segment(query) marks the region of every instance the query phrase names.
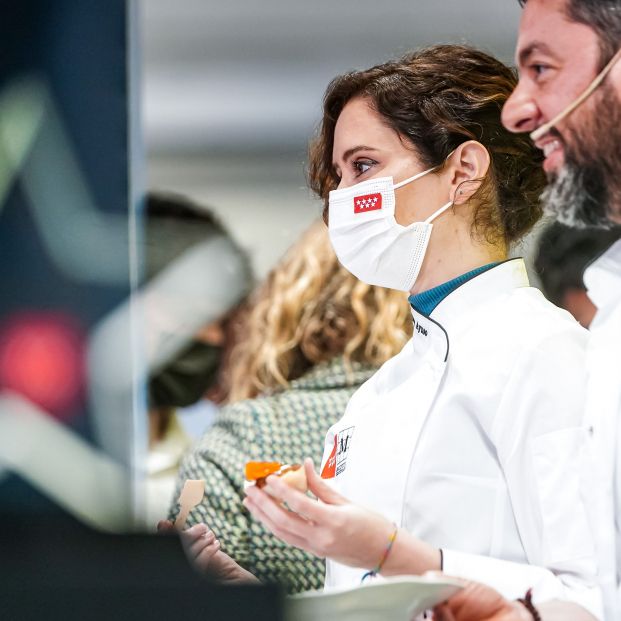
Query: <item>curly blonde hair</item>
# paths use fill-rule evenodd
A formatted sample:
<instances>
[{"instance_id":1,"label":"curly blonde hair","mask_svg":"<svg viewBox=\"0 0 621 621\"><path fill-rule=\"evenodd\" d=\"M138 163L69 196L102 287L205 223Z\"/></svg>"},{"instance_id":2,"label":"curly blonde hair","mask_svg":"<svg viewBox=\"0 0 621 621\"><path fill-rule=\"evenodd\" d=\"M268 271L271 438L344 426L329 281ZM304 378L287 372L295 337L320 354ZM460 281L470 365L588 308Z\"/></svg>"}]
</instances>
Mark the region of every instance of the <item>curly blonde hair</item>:
<instances>
[{"instance_id":1,"label":"curly blonde hair","mask_svg":"<svg viewBox=\"0 0 621 621\"><path fill-rule=\"evenodd\" d=\"M290 382L315 365L342 355L347 369L355 362L379 366L400 351L411 335L412 321L407 298L402 292L368 285L359 281L339 264L331 246L326 228L321 222L315 222L291 248L250 299L250 310L243 324L243 334L231 355L231 389L229 401L251 398L259 394L287 388Z\"/></svg>"}]
</instances>

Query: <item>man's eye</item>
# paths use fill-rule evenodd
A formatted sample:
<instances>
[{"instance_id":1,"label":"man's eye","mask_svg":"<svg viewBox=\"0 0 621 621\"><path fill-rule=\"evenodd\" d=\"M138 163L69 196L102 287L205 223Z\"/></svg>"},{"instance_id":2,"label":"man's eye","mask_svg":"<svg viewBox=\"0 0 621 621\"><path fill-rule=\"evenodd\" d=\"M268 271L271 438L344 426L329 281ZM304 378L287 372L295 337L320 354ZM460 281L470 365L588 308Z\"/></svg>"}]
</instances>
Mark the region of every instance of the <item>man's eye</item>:
<instances>
[{"instance_id":1,"label":"man's eye","mask_svg":"<svg viewBox=\"0 0 621 621\"><path fill-rule=\"evenodd\" d=\"M541 77L549 68L547 65L539 63L534 63L530 65L530 69L533 74L537 77Z\"/></svg>"}]
</instances>

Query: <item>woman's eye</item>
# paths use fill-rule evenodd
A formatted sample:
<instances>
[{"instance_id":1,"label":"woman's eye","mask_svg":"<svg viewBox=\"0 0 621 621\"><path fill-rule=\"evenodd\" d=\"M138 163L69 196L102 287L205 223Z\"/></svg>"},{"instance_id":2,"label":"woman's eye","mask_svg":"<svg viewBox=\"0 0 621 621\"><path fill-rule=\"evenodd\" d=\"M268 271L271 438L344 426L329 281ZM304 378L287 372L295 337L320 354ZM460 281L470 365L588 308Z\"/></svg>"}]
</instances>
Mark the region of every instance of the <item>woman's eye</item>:
<instances>
[{"instance_id":1,"label":"woman's eye","mask_svg":"<svg viewBox=\"0 0 621 621\"><path fill-rule=\"evenodd\" d=\"M376 162L369 160L357 160L352 163L357 176L361 175L368 171Z\"/></svg>"}]
</instances>

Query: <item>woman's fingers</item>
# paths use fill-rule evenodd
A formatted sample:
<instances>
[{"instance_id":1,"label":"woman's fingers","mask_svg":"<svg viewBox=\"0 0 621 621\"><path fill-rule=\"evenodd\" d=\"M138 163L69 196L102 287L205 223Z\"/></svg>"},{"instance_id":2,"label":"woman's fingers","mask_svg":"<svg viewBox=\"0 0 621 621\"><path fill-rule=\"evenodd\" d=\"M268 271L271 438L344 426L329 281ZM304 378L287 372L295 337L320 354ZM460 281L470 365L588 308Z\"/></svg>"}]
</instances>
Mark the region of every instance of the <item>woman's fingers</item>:
<instances>
[{"instance_id":1,"label":"woman's fingers","mask_svg":"<svg viewBox=\"0 0 621 621\"><path fill-rule=\"evenodd\" d=\"M277 526L271 521L270 517L265 514L248 496L243 502L254 518L264 524L265 527L277 537L288 544L304 549L308 551L312 551L307 540L283 529Z\"/></svg>"},{"instance_id":2,"label":"woman's fingers","mask_svg":"<svg viewBox=\"0 0 621 621\"><path fill-rule=\"evenodd\" d=\"M215 539L215 534L203 523L197 524L186 530L180 532L180 536L184 549L191 560L195 560L203 549L209 545L211 545Z\"/></svg>"},{"instance_id":3,"label":"woman's fingers","mask_svg":"<svg viewBox=\"0 0 621 621\"><path fill-rule=\"evenodd\" d=\"M213 544L216 540L215 534L211 531L207 531L206 533L198 537L193 539L188 545L187 550L191 558L196 559L201 553L204 549Z\"/></svg>"},{"instance_id":4,"label":"woman's fingers","mask_svg":"<svg viewBox=\"0 0 621 621\"><path fill-rule=\"evenodd\" d=\"M194 558L194 564L198 567L204 571L206 571L208 568L212 559L220 549L220 541L214 538L209 544L204 546L198 553Z\"/></svg>"},{"instance_id":5,"label":"woman's fingers","mask_svg":"<svg viewBox=\"0 0 621 621\"><path fill-rule=\"evenodd\" d=\"M292 526L296 520L303 522L300 518L278 506L268 497L266 502L260 496L255 499L255 494L250 492L244 500L243 504L257 520L261 522L275 535L287 543L308 550L310 549L309 542L308 531L301 533ZM313 528L307 523L301 525L309 528ZM267 496L264 492L260 492L261 495Z\"/></svg>"},{"instance_id":6,"label":"woman's fingers","mask_svg":"<svg viewBox=\"0 0 621 621\"><path fill-rule=\"evenodd\" d=\"M255 505L259 507L264 515L269 518L270 522L277 527L289 531L293 534L303 536L308 533L309 526L309 522L295 513L282 507L281 501L288 502L290 499L295 504L297 499L288 493L298 491L290 489L286 484L282 484L283 488L279 480L276 485L271 487L274 496L267 493L266 488L262 489L251 487L246 490L247 498L250 498ZM296 493L303 496L300 492Z\"/></svg>"},{"instance_id":7,"label":"woman's fingers","mask_svg":"<svg viewBox=\"0 0 621 621\"><path fill-rule=\"evenodd\" d=\"M310 488L321 502L289 486L277 476L272 475L267 477L265 487L260 489L255 486L247 488L244 504L256 519L262 522L274 535L288 543L323 557L336 553L342 538L339 534L348 527L348 501L331 489L329 485L322 481L314 470L312 460L306 460L304 465Z\"/></svg>"},{"instance_id":8,"label":"woman's fingers","mask_svg":"<svg viewBox=\"0 0 621 621\"><path fill-rule=\"evenodd\" d=\"M185 530L181 531L180 535L183 540L190 543L199 538L203 536L210 531L206 524L202 523L199 523Z\"/></svg>"},{"instance_id":9,"label":"woman's fingers","mask_svg":"<svg viewBox=\"0 0 621 621\"><path fill-rule=\"evenodd\" d=\"M312 459L307 458L304 463L309 490L319 499L324 503L336 505L343 504L346 502L345 498L339 494L316 473Z\"/></svg>"},{"instance_id":10,"label":"woman's fingers","mask_svg":"<svg viewBox=\"0 0 621 621\"><path fill-rule=\"evenodd\" d=\"M204 524L198 524L180 534L187 555L193 565L202 571L207 571L211 561L214 556L220 549L220 542L216 538L215 534Z\"/></svg>"},{"instance_id":11,"label":"woman's fingers","mask_svg":"<svg viewBox=\"0 0 621 621\"><path fill-rule=\"evenodd\" d=\"M325 506L320 505L316 500L311 498L298 490L293 488L276 476L271 476L267 477L265 486L262 490L280 502L284 502L290 510L311 521L322 523L328 519Z\"/></svg>"}]
</instances>

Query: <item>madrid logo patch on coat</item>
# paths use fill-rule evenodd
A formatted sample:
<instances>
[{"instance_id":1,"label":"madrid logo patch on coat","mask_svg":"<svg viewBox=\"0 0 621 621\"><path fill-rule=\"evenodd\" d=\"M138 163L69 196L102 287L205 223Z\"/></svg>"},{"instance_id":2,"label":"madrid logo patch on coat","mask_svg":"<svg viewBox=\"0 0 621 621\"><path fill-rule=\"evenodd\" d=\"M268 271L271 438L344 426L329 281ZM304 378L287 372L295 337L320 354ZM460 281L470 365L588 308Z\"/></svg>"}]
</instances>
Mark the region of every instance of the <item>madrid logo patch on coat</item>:
<instances>
[{"instance_id":1,"label":"madrid logo patch on coat","mask_svg":"<svg viewBox=\"0 0 621 621\"><path fill-rule=\"evenodd\" d=\"M337 433L334 438L334 444L331 453L322 470L321 475L322 479L328 479L336 477L344 471L346 467L346 461L351 445L354 429L354 425Z\"/></svg>"}]
</instances>

